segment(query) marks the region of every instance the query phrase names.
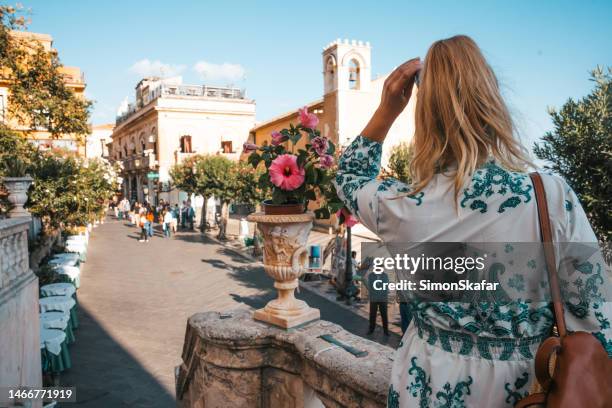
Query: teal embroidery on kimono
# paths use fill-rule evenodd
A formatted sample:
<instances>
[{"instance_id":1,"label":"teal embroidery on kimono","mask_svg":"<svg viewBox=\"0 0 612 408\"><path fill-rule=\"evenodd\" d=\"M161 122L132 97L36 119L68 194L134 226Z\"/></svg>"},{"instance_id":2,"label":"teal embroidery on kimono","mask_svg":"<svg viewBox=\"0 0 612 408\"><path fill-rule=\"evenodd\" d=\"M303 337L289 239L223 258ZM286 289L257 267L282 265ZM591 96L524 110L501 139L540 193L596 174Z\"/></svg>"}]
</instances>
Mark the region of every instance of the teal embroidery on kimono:
<instances>
[{"instance_id":1,"label":"teal embroidery on kimono","mask_svg":"<svg viewBox=\"0 0 612 408\"><path fill-rule=\"evenodd\" d=\"M410 383L407 389L413 397L419 397L419 408L429 408L429 397L432 393L432 390L430 386L430 378L427 377L425 370L416 364L417 357L412 357L411 362L411 367L408 372L410 375L414 376L414 381Z\"/></svg>"},{"instance_id":2,"label":"teal embroidery on kimono","mask_svg":"<svg viewBox=\"0 0 612 408\"><path fill-rule=\"evenodd\" d=\"M473 378L469 375L467 380L459 381L453 386L448 382L443 385L442 389L435 393L436 400L431 399L433 392L431 386L431 377L427 375L424 369L416 363L417 357L411 358L411 367L408 372L414 379L407 388L413 397L419 398L419 407L422 408L434 407L439 408L459 408L466 407L464 397L471 394L470 386L473 384Z\"/></svg>"},{"instance_id":3,"label":"teal embroidery on kimono","mask_svg":"<svg viewBox=\"0 0 612 408\"><path fill-rule=\"evenodd\" d=\"M572 211L573 207L573 205L569 200L565 200L565 208L567 212Z\"/></svg>"},{"instance_id":4,"label":"teal embroidery on kimono","mask_svg":"<svg viewBox=\"0 0 612 408\"><path fill-rule=\"evenodd\" d=\"M529 382L529 373L523 372L521 376L516 378L514 382L514 386L512 389L510 383L506 383L504 387L508 395L505 400L505 402L510 404L513 406L519 401L523 398L530 394L528 388L522 389L527 386Z\"/></svg>"},{"instance_id":5,"label":"teal embroidery on kimono","mask_svg":"<svg viewBox=\"0 0 612 408\"><path fill-rule=\"evenodd\" d=\"M604 334L600 332L592 332L592 336L593 335L600 341L607 353L609 358L612 358L612 340L607 340Z\"/></svg>"},{"instance_id":6,"label":"teal embroidery on kimono","mask_svg":"<svg viewBox=\"0 0 612 408\"><path fill-rule=\"evenodd\" d=\"M416 201L416 205L418 206L422 205L424 194L422 191L416 194L412 195L405 195L410 192L410 187L406 184L394 178L389 177L382 181L377 188L377 192L390 192L407 197L408 198Z\"/></svg>"},{"instance_id":7,"label":"teal embroidery on kimono","mask_svg":"<svg viewBox=\"0 0 612 408\"><path fill-rule=\"evenodd\" d=\"M509 287L516 289L516 291L521 292L525 290L525 284L523 275L517 274L516 274L511 278L509 279L508 283Z\"/></svg>"},{"instance_id":8,"label":"teal embroidery on kimono","mask_svg":"<svg viewBox=\"0 0 612 408\"><path fill-rule=\"evenodd\" d=\"M504 249L505 253L509 253L513 251L514 249L514 247L510 244L506 244Z\"/></svg>"},{"instance_id":9,"label":"teal embroidery on kimono","mask_svg":"<svg viewBox=\"0 0 612 408\"><path fill-rule=\"evenodd\" d=\"M604 297L600 291L604 284L604 280L602 276L602 267L600 263L593 264L590 262L579 263L574 260L573 265L574 269L580 273L587 276L584 283L580 277L575 279L573 284L564 279L560 279L560 284L562 296L567 302L567 309L578 318L584 318L588 316L590 311L589 304L596 304L604 301Z\"/></svg>"},{"instance_id":10,"label":"teal embroidery on kimono","mask_svg":"<svg viewBox=\"0 0 612 408\"><path fill-rule=\"evenodd\" d=\"M536 261L533 259L527 262L527 266L533 269L537 268L536 267Z\"/></svg>"},{"instance_id":11,"label":"teal embroidery on kimono","mask_svg":"<svg viewBox=\"0 0 612 408\"><path fill-rule=\"evenodd\" d=\"M514 208L518 206L521 202L520 198L516 196L514 196L509 198L503 202L502 203L498 209L499 214L500 213L504 213L507 208Z\"/></svg>"},{"instance_id":12,"label":"teal embroidery on kimono","mask_svg":"<svg viewBox=\"0 0 612 408\"><path fill-rule=\"evenodd\" d=\"M439 391L436 395L437 400L434 404L435 407L442 408L457 408L466 407L464 399L464 396L471 394L470 386L473 382L472 376L468 376L467 381L461 381L456 384L454 388L447 382L443 387L443 391Z\"/></svg>"},{"instance_id":13,"label":"teal embroidery on kimono","mask_svg":"<svg viewBox=\"0 0 612 408\"><path fill-rule=\"evenodd\" d=\"M345 204L354 214L358 214L357 192L368 183L374 180L377 176L380 170L380 163L382 152L382 145L359 135L347 148L340 158L338 166L338 172L335 179L338 193Z\"/></svg>"},{"instance_id":14,"label":"teal embroidery on kimono","mask_svg":"<svg viewBox=\"0 0 612 408\"><path fill-rule=\"evenodd\" d=\"M547 303L543 302L539 305L515 301L511 303L501 304L493 302L460 303L424 302L413 301L408 302L418 336L429 344L438 346L445 351L467 356L474 356L490 360L531 359L541 341L547 336L553 323L552 311ZM448 325L448 329L440 327L440 321Z\"/></svg>"},{"instance_id":15,"label":"teal embroidery on kimono","mask_svg":"<svg viewBox=\"0 0 612 408\"><path fill-rule=\"evenodd\" d=\"M493 162L487 162L481 169L477 170L472 179L471 187L465 189L463 193L463 198L460 203L461 207L465 208L469 201L469 208L475 211L477 210L485 214L489 208L485 199L495 194L504 195L511 193L512 195L503 201L499 206L497 210L498 213L504 213L507 209L517 207L519 204L531 201L531 193L532 187L527 181L527 176L523 174L507 171Z\"/></svg>"},{"instance_id":16,"label":"teal embroidery on kimono","mask_svg":"<svg viewBox=\"0 0 612 408\"><path fill-rule=\"evenodd\" d=\"M610 328L610 323L609 321L604 315L601 311L596 311L594 314L600 326L600 330L605 330Z\"/></svg>"},{"instance_id":17,"label":"teal embroidery on kimono","mask_svg":"<svg viewBox=\"0 0 612 408\"><path fill-rule=\"evenodd\" d=\"M394 390L393 385L391 385L388 392L387 401L387 408L398 408L400 407L399 402L400 395L398 391Z\"/></svg>"}]
</instances>

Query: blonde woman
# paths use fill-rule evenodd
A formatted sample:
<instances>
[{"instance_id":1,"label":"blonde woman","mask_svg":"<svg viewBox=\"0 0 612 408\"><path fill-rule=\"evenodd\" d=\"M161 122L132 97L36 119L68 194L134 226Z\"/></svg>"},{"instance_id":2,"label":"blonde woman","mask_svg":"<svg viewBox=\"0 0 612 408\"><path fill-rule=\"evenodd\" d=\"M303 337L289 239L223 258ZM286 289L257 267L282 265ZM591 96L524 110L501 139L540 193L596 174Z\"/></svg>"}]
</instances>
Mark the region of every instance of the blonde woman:
<instances>
[{"instance_id":1,"label":"blonde woman","mask_svg":"<svg viewBox=\"0 0 612 408\"><path fill-rule=\"evenodd\" d=\"M342 154L336 181L337 193L354 215L385 242L540 242L536 202L527 169L530 161L516 138L510 114L501 96L496 77L473 40L464 35L434 42L422 63L418 58L406 62L394 71L385 82L380 105L363 131ZM548 304L519 302L519 310L499 308L482 311L472 305L409 301L413 320L403 338L394 360L388 402L388 407L511 407L527 393L534 379L533 357L542 339L549 335L553 322ZM393 180L378 180L383 142L393 122L409 103L417 71L419 75L415 113L414 158L411 164L412 186ZM560 177L542 174L556 242L596 242L596 238L575 194ZM566 312L568 329L589 331L595 335L612 356L612 339L610 302L593 302L577 316ZM602 279L608 279L599 256L590 271Z\"/></svg>"}]
</instances>

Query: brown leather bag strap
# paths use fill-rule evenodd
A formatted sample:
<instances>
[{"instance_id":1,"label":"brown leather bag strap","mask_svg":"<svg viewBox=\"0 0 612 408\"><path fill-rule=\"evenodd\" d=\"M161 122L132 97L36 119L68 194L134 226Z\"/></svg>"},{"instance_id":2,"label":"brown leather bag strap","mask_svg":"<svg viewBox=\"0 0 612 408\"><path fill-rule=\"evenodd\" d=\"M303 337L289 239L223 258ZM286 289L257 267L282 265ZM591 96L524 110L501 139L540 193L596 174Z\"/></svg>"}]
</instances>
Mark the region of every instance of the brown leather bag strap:
<instances>
[{"instance_id":1,"label":"brown leather bag strap","mask_svg":"<svg viewBox=\"0 0 612 408\"><path fill-rule=\"evenodd\" d=\"M544 186L540 174L533 171L530 175L534 189L537 205L541 239L543 245L547 268L551 295L553 304L553 309L555 321L560 337L564 337L567 333L564 315L564 310L560 288L558 280L558 274L554 249L553 244L553 236Z\"/></svg>"}]
</instances>

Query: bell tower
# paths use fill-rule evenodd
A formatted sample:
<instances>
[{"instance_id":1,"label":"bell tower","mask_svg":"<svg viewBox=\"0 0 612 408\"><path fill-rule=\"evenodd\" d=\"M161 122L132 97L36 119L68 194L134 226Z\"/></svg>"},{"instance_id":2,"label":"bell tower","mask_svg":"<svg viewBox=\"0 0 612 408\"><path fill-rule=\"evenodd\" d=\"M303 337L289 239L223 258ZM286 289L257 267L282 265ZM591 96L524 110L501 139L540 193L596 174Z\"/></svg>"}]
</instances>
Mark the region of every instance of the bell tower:
<instances>
[{"instance_id":1,"label":"bell tower","mask_svg":"<svg viewBox=\"0 0 612 408\"><path fill-rule=\"evenodd\" d=\"M368 91L370 88L371 76L371 47L369 42L365 42L345 39L345 40L338 39L325 47L322 54L323 60L324 90L324 95L336 91Z\"/></svg>"}]
</instances>

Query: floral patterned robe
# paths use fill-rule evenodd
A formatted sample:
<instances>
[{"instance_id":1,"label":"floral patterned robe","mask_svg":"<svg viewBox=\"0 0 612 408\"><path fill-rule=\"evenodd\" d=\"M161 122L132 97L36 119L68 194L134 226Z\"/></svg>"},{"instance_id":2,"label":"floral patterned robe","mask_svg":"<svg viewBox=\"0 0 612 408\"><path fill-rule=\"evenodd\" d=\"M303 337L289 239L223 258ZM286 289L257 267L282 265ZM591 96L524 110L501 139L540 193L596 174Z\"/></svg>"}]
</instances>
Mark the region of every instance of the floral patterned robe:
<instances>
[{"instance_id":1,"label":"floral patterned robe","mask_svg":"<svg viewBox=\"0 0 612 408\"><path fill-rule=\"evenodd\" d=\"M388 407L511 407L526 394L534 380L533 361L538 345L550 332L554 320L549 306L546 302L520 303L511 309L500 306L483 308L478 304L408 302L414 318L396 353L388 394ZM355 216L385 242L540 242L536 202L530 178L527 174L508 171L492 161L478 169L458 197L459 203L456 207L452 178L440 172L421 193L410 195L408 186L396 180L378 180L382 145L359 135L344 152L340 160L336 183L339 196ZM565 181L555 175L543 174L555 242L596 242L596 238L577 197ZM587 307L579 313L565 311L568 330L583 330L593 333L602 343L612 358L611 304L608 299L594 297ZM582 262L577 268L580 278L600 283L608 278L603 261L598 251L596 256ZM523 274L514 274L508 284L520 292L525 284ZM525 268L535 267L536 260L519 259ZM511 255L512 246L507 243L505 252Z\"/></svg>"}]
</instances>

